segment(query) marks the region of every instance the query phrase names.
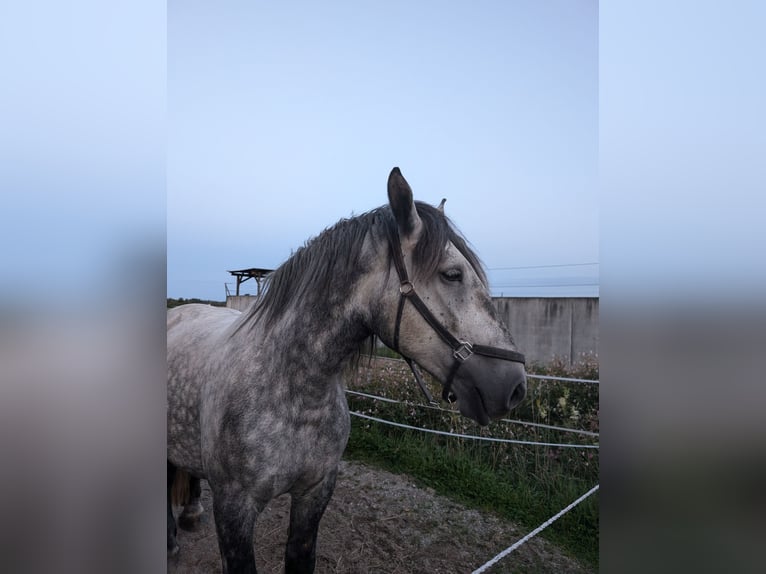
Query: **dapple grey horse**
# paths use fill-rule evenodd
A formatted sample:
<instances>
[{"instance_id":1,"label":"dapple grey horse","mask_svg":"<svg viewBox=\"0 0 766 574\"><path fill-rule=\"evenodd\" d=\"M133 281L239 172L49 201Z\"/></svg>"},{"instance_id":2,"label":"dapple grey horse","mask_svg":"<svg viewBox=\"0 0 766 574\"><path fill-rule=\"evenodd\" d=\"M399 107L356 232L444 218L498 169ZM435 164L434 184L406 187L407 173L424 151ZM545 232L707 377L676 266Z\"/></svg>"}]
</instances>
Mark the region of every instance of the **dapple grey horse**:
<instances>
[{"instance_id":1,"label":"dapple grey horse","mask_svg":"<svg viewBox=\"0 0 766 574\"><path fill-rule=\"evenodd\" d=\"M169 490L176 475L192 476L193 507L185 518L199 513L199 478L206 478L212 491L214 519L225 573L255 572L253 531L257 515L273 497L291 493L290 527L285 554L285 572L314 572L318 525L334 489L339 462L347 441L351 423L341 374L358 353L362 342L374 335L444 383L462 413L482 425L504 415L524 398L526 387L524 364L506 327L498 319L489 294L486 277L479 260L440 209L413 200L412 190L397 167L388 179L388 205L337 223L303 246L269 277L266 290L246 313L202 305L183 305L168 311L167 351L168 365L167 455L168 459L168 551L173 554L178 548Z\"/></svg>"}]
</instances>

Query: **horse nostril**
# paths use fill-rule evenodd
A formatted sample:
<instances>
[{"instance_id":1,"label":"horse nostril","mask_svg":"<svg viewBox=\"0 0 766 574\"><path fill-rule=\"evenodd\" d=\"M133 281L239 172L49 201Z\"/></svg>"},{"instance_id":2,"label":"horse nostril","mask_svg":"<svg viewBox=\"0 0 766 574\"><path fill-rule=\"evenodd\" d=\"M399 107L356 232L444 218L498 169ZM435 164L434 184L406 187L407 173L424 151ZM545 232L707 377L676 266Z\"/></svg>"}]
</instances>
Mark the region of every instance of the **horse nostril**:
<instances>
[{"instance_id":1,"label":"horse nostril","mask_svg":"<svg viewBox=\"0 0 766 574\"><path fill-rule=\"evenodd\" d=\"M512 392L509 396L507 405L506 406L507 410L510 410L519 404L524 398L526 394L526 383L525 379L518 382Z\"/></svg>"}]
</instances>

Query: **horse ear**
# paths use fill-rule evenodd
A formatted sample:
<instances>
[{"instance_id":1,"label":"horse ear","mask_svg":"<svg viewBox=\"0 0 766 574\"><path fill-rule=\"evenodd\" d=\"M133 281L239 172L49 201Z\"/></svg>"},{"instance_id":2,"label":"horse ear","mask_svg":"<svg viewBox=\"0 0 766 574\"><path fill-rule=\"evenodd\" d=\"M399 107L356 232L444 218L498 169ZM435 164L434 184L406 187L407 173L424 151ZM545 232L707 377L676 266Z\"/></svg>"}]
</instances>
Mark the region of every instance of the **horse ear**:
<instances>
[{"instance_id":1,"label":"horse ear","mask_svg":"<svg viewBox=\"0 0 766 574\"><path fill-rule=\"evenodd\" d=\"M438 207L437 208L443 215L444 213L444 206L446 202L446 198L442 198L442 199Z\"/></svg>"},{"instance_id":2,"label":"horse ear","mask_svg":"<svg viewBox=\"0 0 766 574\"><path fill-rule=\"evenodd\" d=\"M394 167L391 172L388 179L388 196L390 205L395 218L397 222L400 234L404 238L419 233L421 222L415 207L411 188L401 173L399 167Z\"/></svg>"}]
</instances>

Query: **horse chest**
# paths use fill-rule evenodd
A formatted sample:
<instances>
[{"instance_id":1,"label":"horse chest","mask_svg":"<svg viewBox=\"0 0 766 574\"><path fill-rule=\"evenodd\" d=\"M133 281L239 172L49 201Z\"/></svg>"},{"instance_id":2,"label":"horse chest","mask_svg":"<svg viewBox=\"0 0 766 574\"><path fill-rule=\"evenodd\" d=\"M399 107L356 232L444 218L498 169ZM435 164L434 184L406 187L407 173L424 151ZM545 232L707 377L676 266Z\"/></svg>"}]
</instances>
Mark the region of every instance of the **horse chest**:
<instances>
[{"instance_id":1,"label":"horse chest","mask_svg":"<svg viewBox=\"0 0 766 574\"><path fill-rule=\"evenodd\" d=\"M326 401L309 405L298 401L291 403L280 402L280 408L264 405L266 401L255 396L241 397L239 401L225 400L229 407L203 417L203 456L207 474L214 476L235 477L247 490L268 491L275 496L290 489L298 482L313 483L337 465L347 442L350 424L347 406L341 390L337 389L328 394Z\"/></svg>"}]
</instances>

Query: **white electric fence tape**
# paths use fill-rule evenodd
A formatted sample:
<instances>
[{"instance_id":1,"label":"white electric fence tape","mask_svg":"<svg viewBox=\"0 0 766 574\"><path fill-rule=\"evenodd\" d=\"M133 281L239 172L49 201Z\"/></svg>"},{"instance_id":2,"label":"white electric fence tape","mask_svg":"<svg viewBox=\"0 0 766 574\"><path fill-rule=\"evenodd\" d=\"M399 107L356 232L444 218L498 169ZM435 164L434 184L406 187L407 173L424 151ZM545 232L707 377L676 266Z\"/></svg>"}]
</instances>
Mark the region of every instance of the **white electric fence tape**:
<instances>
[{"instance_id":1,"label":"white electric fence tape","mask_svg":"<svg viewBox=\"0 0 766 574\"><path fill-rule=\"evenodd\" d=\"M468 435L435 430L398 423L374 417L353 411L349 411L350 414L359 417L381 423L402 428L440 435L479 440L503 443L524 444L528 445L567 448L599 449L599 445L587 445L565 444L516 440L510 439L502 439L491 437L485 437L474 435Z\"/></svg>"},{"instance_id":2,"label":"white electric fence tape","mask_svg":"<svg viewBox=\"0 0 766 574\"><path fill-rule=\"evenodd\" d=\"M523 544L543 530L558 519L598 490L600 485L597 485L589 491L531 532L508 548L477 569L472 572L472 574L480 574L515 550Z\"/></svg>"}]
</instances>

